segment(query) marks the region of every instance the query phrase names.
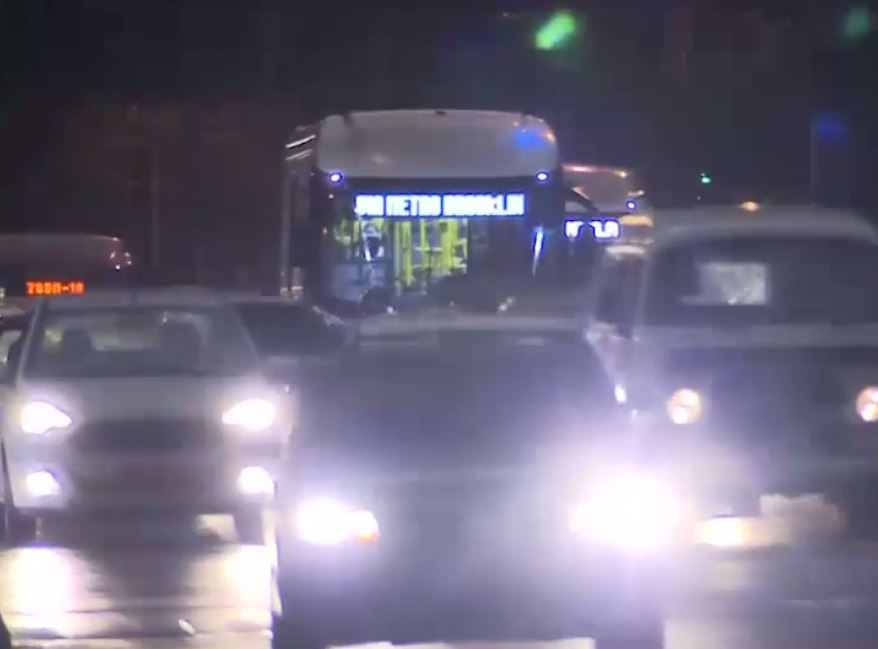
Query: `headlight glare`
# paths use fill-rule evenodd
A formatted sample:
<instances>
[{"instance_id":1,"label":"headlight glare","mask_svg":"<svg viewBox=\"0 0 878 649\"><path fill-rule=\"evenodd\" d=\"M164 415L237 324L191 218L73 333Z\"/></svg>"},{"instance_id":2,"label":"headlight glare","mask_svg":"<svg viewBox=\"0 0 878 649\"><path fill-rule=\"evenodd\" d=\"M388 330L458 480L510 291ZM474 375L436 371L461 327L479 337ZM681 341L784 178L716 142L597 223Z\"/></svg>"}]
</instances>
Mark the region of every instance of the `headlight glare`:
<instances>
[{"instance_id":1,"label":"headlight glare","mask_svg":"<svg viewBox=\"0 0 878 649\"><path fill-rule=\"evenodd\" d=\"M693 424L699 421L703 414L703 402L701 396L697 391L687 388L683 388L674 392L666 403L666 407L668 415L672 422L679 425L686 425Z\"/></svg>"},{"instance_id":2,"label":"headlight glare","mask_svg":"<svg viewBox=\"0 0 878 649\"><path fill-rule=\"evenodd\" d=\"M355 541L366 543L376 541L379 535L379 526L375 515L369 510L352 508L330 498L321 498L305 502L296 510L295 525L298 536L307 543L318 545L339 545L348 541Z\"/></svg>"},{"instance_id":3,"label":"headlight glare","mask_svg":"<svg viewBox=\"0 0 878 649\"><path fill-rule=\"evenodd\" d=\"M878 422L878 387L874 386L867 386L860 391L856 400L856 410L861 419L866 422L871 423Z\"/></svg>"},{"instance_id":4,"label":"headlight glare","mask_svg":"<svg viewBox=\"0 0 878 649\"><path fill-rule=\"evenodd\" d=\"M672 542L681 520L682 506L670 485L658 478L638 472L621 470L601 477L592 482L581 499L568 509L568 526L573 533L585 539L616 547L638 551L649 550L666 547Z\"/></svg>"},{"instance_id":5,"label":"headlight glare","mask_svg":"<svg viewBox=\"0 0 878 649\"><path fill-rule=\"evenodd\" d=\"M240 401L225 411L221 417L224 424L237 427L250 431L256 432L264 430L273 424L277 415L275 406L268 400L257 398Z\"/></svg>"},{"instance_id":6,"label":"headlight glare","mask_svg":"<svg viewBox=\"0 0 878 649\"><path fill-rule=\"evenodd\" d=\"M44 434L52 430L64 429L72 425L72 418L57 407L45 401L33 401L25 404L22 408L20 414L20 425L23 432L31 434Z\"/></svg>"},{"instance_id":7,"label":"headlight glare","mask_svg":"<svg viewBox=\"0 0 878 649\"><path fill-rule=\"evenodd\" d=\"M256 466L246 466L240 472L237 481L238 491L248 496L269 495L274 494L274 482L270 473L262 467Z\"/></svg>"},{"instance_id":8,"label":"headlight glare","mask_svg":"<svg viewBox=\"0 0 878 649\"><path fill-rule=\"evenodd\" d=\"M25 479L25 487L31 495L37 497L47 497L59 495L61 489L60 485L55 477L51 472L44 470L28 473Z\"/></svg>"}]
</instances>

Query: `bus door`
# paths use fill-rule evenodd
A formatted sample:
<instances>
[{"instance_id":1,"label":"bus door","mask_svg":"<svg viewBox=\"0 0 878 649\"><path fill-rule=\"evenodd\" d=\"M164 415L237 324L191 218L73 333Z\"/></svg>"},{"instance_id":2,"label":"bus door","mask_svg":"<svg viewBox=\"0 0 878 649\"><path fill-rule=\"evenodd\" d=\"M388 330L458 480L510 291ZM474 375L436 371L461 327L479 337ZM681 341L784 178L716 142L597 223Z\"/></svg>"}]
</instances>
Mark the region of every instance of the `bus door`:
<instances>
[{"instance_id":1,"label":"bus door","mask_svg":"<svg viewBox=\"0 0 878 649\"><path fill-rule=\"evenodd\" d=\"M465 272L467 268L468 232L467 221L459 219L419 219L403 220L342 218L338 220L333 230L333 250L328 256L331 294L344 300L357 301L371 288L387 288L397 295L412 293L422 294L442 278L452 274Z\"/></svg>"},{"instance_id":2,"label":"bus door","mask_svg":"<svg viewBox=\"0 0 878 649\"><path fill-rule=\"evenodd\" d=\"M394 223L393 235L397 245L394 250L394 274L398 292L415 291L423 293L447 275L463 273L467 271L468 231L468 222L464 219L420 219L418 220Z\"/></svg>"}]
</instances>

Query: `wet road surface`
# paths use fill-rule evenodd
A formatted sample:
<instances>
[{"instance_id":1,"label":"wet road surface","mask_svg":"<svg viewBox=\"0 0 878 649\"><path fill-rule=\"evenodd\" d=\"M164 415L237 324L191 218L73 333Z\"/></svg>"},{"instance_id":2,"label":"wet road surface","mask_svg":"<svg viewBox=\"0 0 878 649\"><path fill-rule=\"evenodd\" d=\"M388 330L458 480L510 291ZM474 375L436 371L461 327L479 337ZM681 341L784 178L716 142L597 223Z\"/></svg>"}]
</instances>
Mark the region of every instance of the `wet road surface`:
<instances>
[{"instance_id":1,"label":"wet road surface","mask_svg":"<svg viewBox=\"0 0 878 649\"><path fill-rule=\"evenodd\" d=\"M219 518L169 530L168 526L92 531L46 530L42 542L27 548L0 551L0 606L20 646L61 648L75 647L100 649L194 647L268 649L268 586L269 556L262 547L237 545L233 540L229 522ZM860 544L821 550L767 551L734 555L698 554L676 568L667 637L671 649L878 647L878 549ZM569 649L589 646L585 640L554 643Z\"/></svg>"}]
</instances>

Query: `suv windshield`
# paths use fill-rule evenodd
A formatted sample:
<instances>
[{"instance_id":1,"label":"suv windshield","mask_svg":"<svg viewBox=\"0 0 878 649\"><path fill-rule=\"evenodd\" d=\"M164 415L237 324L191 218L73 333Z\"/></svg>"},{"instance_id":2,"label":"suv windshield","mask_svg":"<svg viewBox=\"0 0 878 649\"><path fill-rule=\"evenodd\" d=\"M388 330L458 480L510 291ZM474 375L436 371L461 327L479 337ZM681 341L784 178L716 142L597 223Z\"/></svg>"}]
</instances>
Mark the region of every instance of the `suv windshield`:
<instances>
[{"instance_id":1,"label":"suv windshield","mask_svg":"<svg viewBox=\"0 0 878 649\"><path fill-rule=\"evenodd\" d=\"M95 378L117 376L188 376L241 374L252 368L255 362L253 351L238 320L226 310L219 308L144 307L140 308L107 308L52 312L47 313L38 327L28 355L25 370L26 376L44 378Z\"/></svg>"},{"instance_id":2,"label":"suv windshield","mask_svg":"<svg viewBox=\"0 0 878 649\"><path fill-rule=\"evenodd\" d=\"M843 324L878 322L878 302L869 298L868 289L878 278L878 246L854 240L779 237L773 238L760 237L704 241L677 246L657 254L646 306L645 322L652 325L743 325L812 323Z\"/></svg>"}]
</instances>

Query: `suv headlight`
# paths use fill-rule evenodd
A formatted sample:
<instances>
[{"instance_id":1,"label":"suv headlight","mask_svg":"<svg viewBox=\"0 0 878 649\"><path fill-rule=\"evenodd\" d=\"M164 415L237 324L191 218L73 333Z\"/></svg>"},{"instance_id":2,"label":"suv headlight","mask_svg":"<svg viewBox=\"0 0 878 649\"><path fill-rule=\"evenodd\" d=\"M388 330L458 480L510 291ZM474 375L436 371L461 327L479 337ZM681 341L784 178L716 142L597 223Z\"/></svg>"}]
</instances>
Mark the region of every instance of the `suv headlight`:
<instances>
[{"instance_id":1,"label":"suv headlight","mask_svg":"<svg viewBox=\"0 0 878 649\"><path fill-rule=\"evenodd\" d=\"M274 404L264 399L254 398L239 402L227 409L221 417L224 424L241 428L253 432L258 432L266 429L274 423L277 417L277 410Z\"/></svg>"},{"instance_id":2,"label":"suv headlight","mask_svg":"<svg viewBox=\"0 0 878 649\"><path fill-rule=\"evenodd\" d=\"M688 388L682 388L673 393L666 403L666 410L669 417L673 423L680 425L687 425L696 423L702 418L704 406L701 395L695 390Z\"/></svg>"},{"instance_id":3,"label":"suv headlight","mask_svg":"<svg viewBox=\"0 0 878 649\"><path fill-rule=\"evenodd\" d=\"M52 430L64 429L70 426L73 421L69 415L49 402L43 401L32 401L27 403L21 408L19 422L23 432L31 434L44 434Z\"/></svg>"},{"instance_id":4,"label":"suv headlight","mask_svg":"<svg viewBox=\"0 0 878 649\"><path fill-rule=\"evenodd\" d=\"M573 533L585 539L630 550L649 550L667 547L674 539L675 533L679 530L684 512L683 504L669 484L659 478L634 470L621 470L598 477L590 484L579 501L573 504L568 511L568 526Z\"/></svg>"},{"instance_id":5,"label":"suv headlight","mask_svg":"<svg viewBox=\"0 0 878 649\"><path fill-rule=\"evenodd\" d=\"M857 413L863 421L870 423L878 422L878 387L874 386L867 386L860 391L855 402Z\"/></svg>"},{"instance_id":6,"label":"suv headlight","mask_svg":"<svg viewBox=\"0 0 878 649\"><path fill-rule=\"evenodd\" d=\"M318 545L338 545L350 541L368 543L377 540L379 533L379 525L374 513L369 510L353 508L331 498L322 498L303 502L296 510L294 523L297 535L307 543Z\"/></svg>"}]
</instances>

